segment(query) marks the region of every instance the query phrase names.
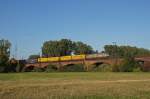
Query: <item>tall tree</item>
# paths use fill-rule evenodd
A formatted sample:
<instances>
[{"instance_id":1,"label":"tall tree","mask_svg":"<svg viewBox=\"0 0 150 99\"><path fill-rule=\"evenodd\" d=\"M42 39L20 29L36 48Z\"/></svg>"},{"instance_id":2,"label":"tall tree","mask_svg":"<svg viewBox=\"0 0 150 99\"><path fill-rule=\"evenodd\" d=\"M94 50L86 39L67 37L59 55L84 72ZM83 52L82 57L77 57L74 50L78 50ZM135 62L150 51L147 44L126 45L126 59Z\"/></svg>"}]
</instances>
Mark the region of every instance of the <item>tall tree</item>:
<instances>
[{"instance_id":1,"label":"tall tree","mask_svg":"<svg viewBox=\"0 0 150 99\"><path fill-rule=\"evenodd\" d=\"M8 40L1 39L0 42L0 72L3 72L5 68L7 62L8 62L10 54L10 50L11 44Z\"/></svg>"},{"instance_id":2,"label":"tall tree","mask_svg":"<svg viewBox=\"0 0 150 99\"><path fill-rule=\"evenodd\" d=\"M61 51L60 45L58 41L48 41L44 42L44 43L42 47L42 55L46 57L51 57L58 56L62 55L61 54L60 50Z\"/></svg>"},{"instance_id":3,"label":"tall tree","mask_svg":"<svg viewBox=\"0 0 150 99\"><path fill-rule=\"evenodd\" d=\"M40 55L30 55L28 59L36 59L40 57Z\"/></svg>"},{"instance_id":4,"label":"tall tree","mask_svg":"<svg viewBox=\"0 0 150 99\"><path fill-rule=\"evenodd\" d=\"M60 56L69 55L70 55L72 50L73 50L73 44L71 40L67 39L61 39L59 42Z\"/></svg>"},{"instance_id":5,"label":"tall tree","mask_svg":"<svg viewBox=\"0 0 150 99\"><path fill-rule=\"evenodd\" d=\"M84 42L76 42L75 45L75 54L90 54L94 52L91 46L83 43Z\"/></svg>"},{"instance_id":6,"label":"tall tree","mask_svg":"<svg viewBox=\"0 0 150 99\"><path fill-rule=\"evenodd\" d=\"M60 56L71 55L71 52L74 51L76 55L77 54L89 54L93 52L93 51L92 47L88 45L81 42L74 42L69 39L62 39L58 41L48 41L44 42L43 46L42 47L42 55L46 57Z\"/></svg>"},{"instance_id":7,"label":"tall tree","mask_svg":"<svg viewBox=\"0 0 150 99\"><path fill-rule=\"evenodd\" d=\"M110 55L110 56L114 56L114 54L118 54L116 55L121 58L130 57L130 56L134 57L137 56L135 57L142 56L150 56L150 50L142 48L140 48L129 46L124 46L110 45L105 45L104 48L106 53Z\"/></svg>"}]
</instances>

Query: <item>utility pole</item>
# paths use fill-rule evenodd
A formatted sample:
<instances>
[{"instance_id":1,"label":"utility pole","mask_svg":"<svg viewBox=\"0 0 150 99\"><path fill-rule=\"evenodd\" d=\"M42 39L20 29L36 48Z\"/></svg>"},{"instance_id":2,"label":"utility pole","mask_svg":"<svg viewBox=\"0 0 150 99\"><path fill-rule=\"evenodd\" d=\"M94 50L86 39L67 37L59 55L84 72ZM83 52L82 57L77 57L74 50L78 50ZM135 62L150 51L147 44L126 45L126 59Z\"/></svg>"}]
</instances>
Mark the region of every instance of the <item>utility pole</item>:
<instances>
[{"instance_id":1,"label":"utility pole","mask_svg":"<svg viewBox=\"0 0 150 99\"><path fill-rule=\"evenodd\" d=\"M16 43L15 48L15 56L14 57L17 61L16 73L17 72L21 71L20 70L20 63L18 57L18 47Z\"/></svg>"},{"instance_id":2,"label":"utility pole","mask_svg":"<svg viewBox=\"0 0 150 99\"><path fill-rule=\"evenodd\" d=\"M112 42L115 47L114 54L113 52L114 55L113 56L115 60L115 65L117 65L118 61L118 57L117 53L118 51L116 42Z\"/></svg>"},{"instance_id":3,"label":"utility pole","mask_svg":"<svg viewBox=\"0 0 150 99\"><path fill-rule=\"evenodd\" d=\"M15 53L14 57L17 61L18 59L18 48L16 43L15 48L15 52L13 53Z\"/></svg>"}]
</instances>

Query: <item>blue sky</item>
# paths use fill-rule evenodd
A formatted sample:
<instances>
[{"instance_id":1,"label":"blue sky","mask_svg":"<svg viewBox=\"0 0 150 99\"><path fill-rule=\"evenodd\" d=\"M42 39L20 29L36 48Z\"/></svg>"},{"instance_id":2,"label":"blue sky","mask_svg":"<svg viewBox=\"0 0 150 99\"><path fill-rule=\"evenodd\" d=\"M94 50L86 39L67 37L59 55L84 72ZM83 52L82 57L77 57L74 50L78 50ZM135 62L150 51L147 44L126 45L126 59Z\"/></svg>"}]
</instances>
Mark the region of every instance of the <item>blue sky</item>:
<instances>
[{"instance_id":1,"label":"blue sky","mask_svg":"<svg viewBox=\"0 0 150 99\"><path fill-rule=\"evenodd\" d=\"M14 51L16 44L18 48L18 57L22 57L27 58L31 54L38 54L44 41L51 40L58 40L62 38L66 38L71 39L77 41L82 41L91 45L95 49L99 50L103 50L103 46L107 44L112 44L112 42L117 42L118 45L131 45L150 49L150 5L150 0L0 0L0 38L4 38L10 40L12 44L12 56L14 53Z\"/></svg>"}]
</instances>

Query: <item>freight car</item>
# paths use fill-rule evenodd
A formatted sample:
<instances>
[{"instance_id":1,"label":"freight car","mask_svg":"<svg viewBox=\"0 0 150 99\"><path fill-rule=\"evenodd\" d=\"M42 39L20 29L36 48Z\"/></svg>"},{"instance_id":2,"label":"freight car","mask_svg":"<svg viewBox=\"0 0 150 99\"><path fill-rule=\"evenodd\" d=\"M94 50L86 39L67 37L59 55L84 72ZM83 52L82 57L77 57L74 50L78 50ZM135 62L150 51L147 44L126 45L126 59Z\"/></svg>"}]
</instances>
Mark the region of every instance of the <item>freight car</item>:
<instances>
[{"instance_id":1,"label":"freight car","mask_svg":"<svg viewBox=\"0 0 150 99\"><path fill-rule=\"evenodd\" d=\"M107 57L109 56L106 54L91 54L87 55L83 54L84 55L77 55L67 56L55 57L41 58L43 57L39 58L38 57L38 62L51 62L64 61L78 60L91 59L98 58Z\"/></svg>"},{"instance_id":2,"label":"freight car","mask_svg":"<svg viewBox=\"0 0 150 99\"><path fill-rule=\"evenodd\" d=\"M108 57L110 55L104 54L91 54L87 55L83 54L84 55L72 55L68 56L54 57L50 57L44 58L46 57L41 57L37 59L34 59L28 60L28 63L35 63L40 62L38 63L42 63L46 62L44 63L48 62L52 62L65 61L79 60L90 59L100 58L104 57Z\"/></svg>"},{"instance_id":3,"label":"freight car","mask_svg":"<svg viewBox=\"0 0 150 99\"><path fill-rule=\"evenodd\" d=\"M85 55L75 55L71 56L67 56L55 57L41 58L43 57L39 58L38 57L38 62L51 62L64 61L78 60L81 60L85 59Z\"/></svg>"}]
</instances>

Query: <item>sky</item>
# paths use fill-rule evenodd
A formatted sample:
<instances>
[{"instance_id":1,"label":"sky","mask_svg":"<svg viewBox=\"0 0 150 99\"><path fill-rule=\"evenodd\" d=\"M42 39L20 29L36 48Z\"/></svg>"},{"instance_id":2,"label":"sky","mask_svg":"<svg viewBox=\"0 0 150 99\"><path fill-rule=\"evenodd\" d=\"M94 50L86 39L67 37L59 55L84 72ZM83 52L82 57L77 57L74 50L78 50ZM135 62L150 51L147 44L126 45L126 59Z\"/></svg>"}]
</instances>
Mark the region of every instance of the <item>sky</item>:
<instances>
[{"instance_id":1,"label":"sky","mask_svg":"<svg viewBox=\"0 0 150 99\"><path fill-rule=\"evenodd\" d=\"M70 39L74 41L81 41L90 45L96 50L102 51L104 45L111 44L115 42L119 45L128 45L146 48L150 49L150 0L0 0L0 38L8 39L12 44L11 51L11 55L16 54L18 58L27 58L31 54L38 54L41 52L41 48L44 41L53 40L59 40L63 38ZM17 48L17 51L14 49Z\"/></svg>"}]
</instances>

